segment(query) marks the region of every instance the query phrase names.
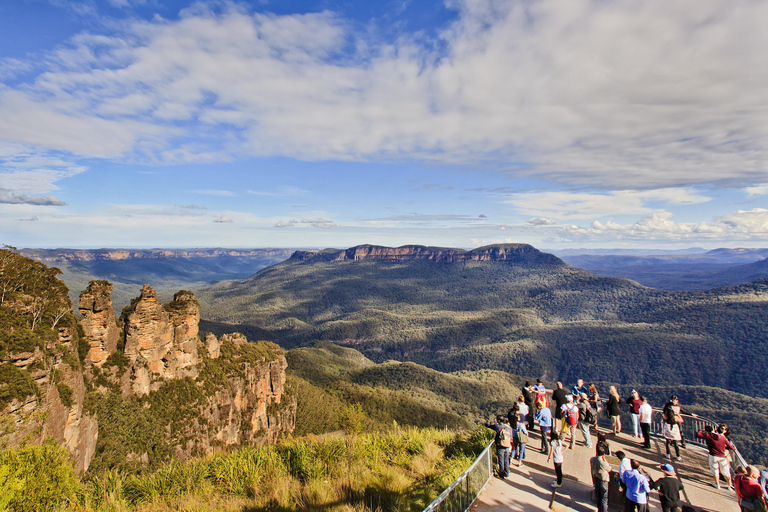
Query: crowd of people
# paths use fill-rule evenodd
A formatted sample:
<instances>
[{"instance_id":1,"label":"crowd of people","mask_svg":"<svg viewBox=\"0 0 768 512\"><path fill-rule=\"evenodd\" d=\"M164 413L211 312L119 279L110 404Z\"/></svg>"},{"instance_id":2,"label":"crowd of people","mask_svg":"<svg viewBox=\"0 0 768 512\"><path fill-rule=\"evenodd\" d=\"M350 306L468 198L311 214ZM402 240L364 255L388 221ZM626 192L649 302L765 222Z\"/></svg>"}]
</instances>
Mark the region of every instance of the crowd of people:
<instances>
[{"instance_id":1,"label":"crowd of people","mask_svg":"<svg viewBox=\"0 0 768 512\"><path fill-rule=\"evenodd\" d=\"M495 445L498 463L496 476L503 479L509 476L510 461L516 461L519 467L523 464L530 433L538 426L541 436L541 452L553 462L556 478L550 486L557 488L562 487L564 454L575 445L578 431L585 447L593 447L592 430L596 433L595 456L590 459L590 468L599 511L608 512L608 492L612 468L606 457L612 455L608 435L615 436L622 432L622 404L629 408L632 437L638 439L642 448L651 450L651 428L654 412L647 399L634 389L626 399L621 398L615 386L610 386L607 399L601 399L594 383L586 385L581 378L569 391L559 381L550 392L539 378L534 386L526 381L517 400L505 415L498 415L495 420L483 424L496 432ZM768 512L768 470L761 471L755 467L740 468L735 477L731 478L731 455L736 449L730 439L730 431L724 423L715 428L708 426L694 434L705 442L709 453L708 461L714 487L721 489L721 477L727 488L735 492L743 511ZM654 481L637 460L629 458L619 450L614 455L620 461L616 481L624 494L625 511L648 511L648 494L656 489L664 512L686 512L680 501L680 491L684 488L672 464L666 463L659 467L663 476ZM665 458L681 461L680 448L687 446L683 431L684 415L699 417L681 407L677 396L672 395L662 410L662 434L665 441ZM596 426L601 412L610 418L610 431L601 431Z\"/></svg>"}]
</instances>

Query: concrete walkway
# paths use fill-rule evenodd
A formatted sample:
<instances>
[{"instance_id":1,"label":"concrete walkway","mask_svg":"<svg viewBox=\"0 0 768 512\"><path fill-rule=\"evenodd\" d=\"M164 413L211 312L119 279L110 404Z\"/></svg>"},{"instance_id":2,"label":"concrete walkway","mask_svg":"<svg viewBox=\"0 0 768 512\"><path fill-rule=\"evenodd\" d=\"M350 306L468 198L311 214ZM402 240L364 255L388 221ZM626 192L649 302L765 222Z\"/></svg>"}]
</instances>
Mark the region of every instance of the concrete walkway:
<instances>
[{"instance_id":1,"label":"concrete walkway","mask_svg":"<svg viewBox=\"0 0 768 512\"><path fill-rule=\"evenodd\" d=\"M541 439L538 433L530 436L526 458L520 468L515 461L511 461L510 477L503 480L493 477L471 509L476 512L507 511L549 511L554 489L550 485L554 480L554 469L551 461L547 464L545 455L540 452ZM735 492L726 488L716 489L710 486L712 479L707 466L707 451L703 448L689 443L686 449L681 450L682 461L671 461L684 485L682 501L691 505L698 511L739 512ZM553 505L557 510L582 512L597 510L592 500L592 484L588 460L594 455L594 448L585 447L581 441L581 434L577 432L577 441L574 449L566 450L563 463L564 477L563 486L557 490ZM623 433L616 436L608 435L612 453L622 450L631 458L639 459L643 468L656 480L662 476L659 465L670 461L664 458L665 444L663 439L652 439L652 450L646 450L641 447L641 441ZM651 491L648 508L652 511L661 511L657 491ZM618 470L618 459L609 458L614 470ZM619 510L613 504L610 509Z\"/></svg>"}]
</instances>

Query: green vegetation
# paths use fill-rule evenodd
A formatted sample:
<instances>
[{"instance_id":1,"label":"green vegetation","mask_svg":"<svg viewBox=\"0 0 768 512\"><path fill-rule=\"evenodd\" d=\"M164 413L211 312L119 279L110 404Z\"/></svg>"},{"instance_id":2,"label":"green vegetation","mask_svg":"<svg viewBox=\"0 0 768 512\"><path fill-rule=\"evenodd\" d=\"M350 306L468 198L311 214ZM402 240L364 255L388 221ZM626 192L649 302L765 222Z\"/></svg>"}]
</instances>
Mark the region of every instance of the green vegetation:
<instances>
[{"instance_id":1,"label":"green vegetation","mask_svg":"<svg viewBox=\"0 0 768 512\"><path fill-rule=\"evenodd\" d=\"M73 468L67 450L50 440L41 446L31 446L19 448L7 448L0 451L0 510L19 512L49 510L64 510L68 505L76 500L80 484Z\"/></svg>"},{"instance_id":2,"label":"green vegetation","mask_svg":"<svg viewBox=\"0 0 768 512\"><path fill-rule=\"evenodd\" d=\"M487 430L461 433L443 430L394 428L386 432L351 433L347 436L287 440L276 445L251 446L182 462L171 461L154 470L136 474L115 469L100 471L86 483L79 483L63 448L49 442L46 446L3 450L0 454L0 506L6 504L9 510L21 512L41 510L68 510L125 512L139 510L165 511L178 510L266 511L271 510L294 511L421 510L461 473L491 439Z\"/></svg>"}]
</instances>

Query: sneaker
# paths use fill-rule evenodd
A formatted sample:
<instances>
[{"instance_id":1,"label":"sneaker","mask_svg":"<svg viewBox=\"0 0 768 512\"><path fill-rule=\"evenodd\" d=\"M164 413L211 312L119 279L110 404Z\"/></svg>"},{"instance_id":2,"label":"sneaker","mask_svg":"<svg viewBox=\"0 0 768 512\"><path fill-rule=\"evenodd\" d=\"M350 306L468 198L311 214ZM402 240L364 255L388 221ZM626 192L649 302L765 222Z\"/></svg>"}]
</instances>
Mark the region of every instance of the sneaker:
<instances>
[{"instance_id":1,"label":"sneaker","mask_svg":"<svg viewBox=\"0 0 768 512\"><path fill-rule=\"evenodd\" d=\"M720 485L715 483L712 483L709 485L717 489L720 489Z\"/></svg>"},{"instance_id":2,"label":"sneaker","mask_svg":"<svg viewBox=\"0 0 768 512\"><path fill-rule=\"evenodd\" d=\"M558 488L562 487L562 484L557 484L557 482L556 481L551 484L551 487L556 488Z\"/></svg>"},{"instance_id":3,"label":"sneaker","mask_svg":"<svg viewBox=\"0 0 768 512\"><path fill-rule=\"evenodd\" d=\"M671 459L670 454L665 454L665 456L663 456L667 459L670 459L670 457Z\"/></svg>"},{"instance_id":4,"label":"sneaker","mask_svg":"<svg viewBox=\"0 0 768 512\"><path fill-rule=\"evenodd\" d=\"M734 491L735 490L733 485L729 485L728 489L732 491Z\"/></svg>"},{"instance_id":5,"label":"sneaker","mask_svg":"<svg viewBox=\"0 0 768 512\"><path fill-rule=\"evenodd\" d=\"M676 461L681 461L682 459L681 455L680 457L679 455L677 458L676 456Z\"/></svg>"}]
</instances>

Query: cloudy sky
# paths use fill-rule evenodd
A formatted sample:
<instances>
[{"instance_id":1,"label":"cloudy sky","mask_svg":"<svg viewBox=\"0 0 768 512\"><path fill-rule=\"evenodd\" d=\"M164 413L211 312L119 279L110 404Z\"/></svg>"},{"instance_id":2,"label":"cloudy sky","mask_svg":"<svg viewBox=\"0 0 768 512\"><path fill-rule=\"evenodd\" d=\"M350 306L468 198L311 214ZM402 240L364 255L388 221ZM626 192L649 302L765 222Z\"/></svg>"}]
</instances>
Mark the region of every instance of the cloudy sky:
<instances>
[{"instance_id":1,"label":"cloudy sky","mask_svg":"<svg viewBox=\"0 0 768 512\"><path fill-rule=\"evenodd\" d=\"M377 2L284 0L191 2L176 0L16 0L0 2L0 242L22 247L346 247L363 243L387 245L417 244L465 247L523 241L544 248L593 247L768 247L768 2L761 0L381 0Z\"/></svg>"}]
</instances>

